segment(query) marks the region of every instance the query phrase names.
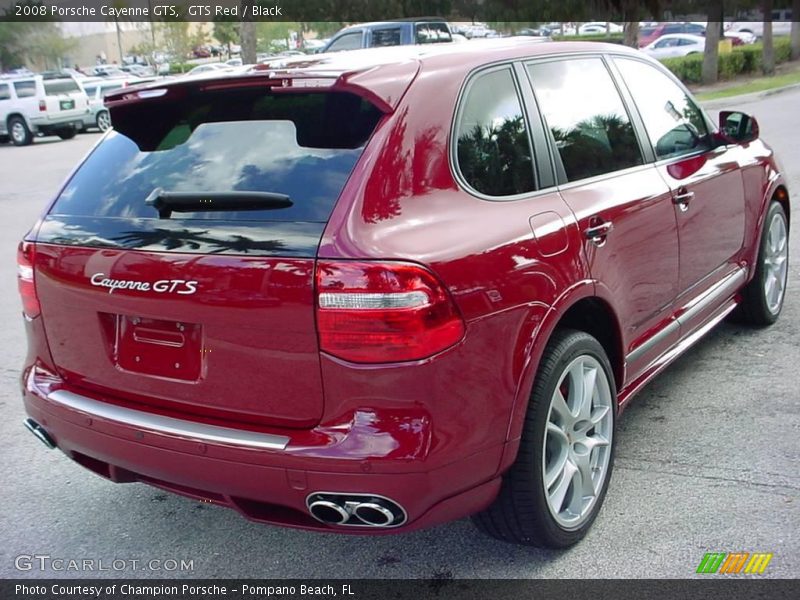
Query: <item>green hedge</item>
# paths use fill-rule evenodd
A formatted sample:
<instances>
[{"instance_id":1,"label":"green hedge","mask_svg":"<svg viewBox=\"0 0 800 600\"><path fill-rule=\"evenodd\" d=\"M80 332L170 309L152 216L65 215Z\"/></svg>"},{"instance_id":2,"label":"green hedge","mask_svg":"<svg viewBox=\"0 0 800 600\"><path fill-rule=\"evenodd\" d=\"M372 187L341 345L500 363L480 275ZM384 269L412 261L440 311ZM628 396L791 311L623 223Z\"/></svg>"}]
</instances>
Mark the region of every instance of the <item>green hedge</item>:
<instances>
[{"instance_id":1,"label":"green hedge","mask_svg":"<svg viewBox=\"0 0 800 600\"><path fill-rule=\"evenodd\" d=\"M198 65L186 62L183 63L179 62L169 62L170 70L170 74L173 75L185 73L193 68Z\"/></svg>"},{"instance_id":2,"label":"green hedge","mask_svg":"<svg viewBox=\"0 0 800 600\"><path fill-rule=\"evenodd\" d=\"M593 42L601 42L623 44L624 42L624 33L612 33L610 34L603 33L598 34L555 36L551 36L553 41L578 41L582 42L586 41Z\"/></svg>"},{"instance_id":3,"label":"green hedge","mask_svg":"<svg viewBox=\"0 0 800 600\"><path fill-rule=\"evenodd\" d=\"M719 55L718 71L720 80L731 79L741 74L756 73L761 71L763 44L759 42L751 45L735 47L732 52ZM661 62L680 79L685 83L690 83L694 84L702 82L702 70L703 54L694 54L686 57L665 59ZM782 37L774 39L775 63L777 64L789 61L791 49L789 37Z\"/></svg>"}]
</instances>

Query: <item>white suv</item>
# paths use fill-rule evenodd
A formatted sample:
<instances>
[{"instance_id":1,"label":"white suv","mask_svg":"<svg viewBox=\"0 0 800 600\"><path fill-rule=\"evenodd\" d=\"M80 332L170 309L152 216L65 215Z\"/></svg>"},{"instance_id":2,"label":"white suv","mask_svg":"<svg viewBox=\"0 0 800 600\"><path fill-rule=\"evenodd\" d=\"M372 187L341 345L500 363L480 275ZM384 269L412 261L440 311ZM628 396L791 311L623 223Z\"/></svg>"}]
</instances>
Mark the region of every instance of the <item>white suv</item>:
<instances>
[{"instance_id":1,"label":"white suv","mask_svg":"<svg viewBox=\"0 0 800 600\"><path fill-rule=\"evenodd\" d=\"M0 78L0 142L12 141L14 145L21 146L31 144L35 135L57 135L63 139L69 139L75 136L77 130L82 130L85 116L88 111L88 99L84 91L75 79L69 77L50 79L46 79L39 75L30 75L5 78Z\"/></svg>"}]
</instances>

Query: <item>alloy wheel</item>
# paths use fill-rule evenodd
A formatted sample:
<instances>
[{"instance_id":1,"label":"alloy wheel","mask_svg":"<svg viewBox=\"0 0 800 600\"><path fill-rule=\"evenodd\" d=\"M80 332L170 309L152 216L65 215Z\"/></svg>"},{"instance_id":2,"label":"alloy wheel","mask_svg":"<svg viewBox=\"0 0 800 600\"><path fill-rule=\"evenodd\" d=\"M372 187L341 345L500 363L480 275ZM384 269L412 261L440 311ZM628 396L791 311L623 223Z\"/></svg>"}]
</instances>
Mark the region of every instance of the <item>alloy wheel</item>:
<instances>
[{"instance_id":1,"label":"alloy wheel","mask_svg":"<svg viewBox=\"0 0 800 600\"><path fill-rule=\"evenodd\" d=\"M788 238L786 224L782 214L776 213L772 217L767 234L766 245L764 249L764 277L763 281L765 301L770 312L776 315L780 310L784 295L788 270Z\"/></svg>"},{"instance_id":2,"label":"alloy wheel","mask_svg":"<svg viewBox=\"0 0 800 600\"><path fill-rule=\"evenodd\" d=\"M574 529L580 526L590 515L608 474L613 432L613 400L607 375L599 361L592 356L582 355L575 359L564 369L552 397L547 421L542 453L544 486L547 504L553 518L565 529Z\"/></svg>"}]
</instances>

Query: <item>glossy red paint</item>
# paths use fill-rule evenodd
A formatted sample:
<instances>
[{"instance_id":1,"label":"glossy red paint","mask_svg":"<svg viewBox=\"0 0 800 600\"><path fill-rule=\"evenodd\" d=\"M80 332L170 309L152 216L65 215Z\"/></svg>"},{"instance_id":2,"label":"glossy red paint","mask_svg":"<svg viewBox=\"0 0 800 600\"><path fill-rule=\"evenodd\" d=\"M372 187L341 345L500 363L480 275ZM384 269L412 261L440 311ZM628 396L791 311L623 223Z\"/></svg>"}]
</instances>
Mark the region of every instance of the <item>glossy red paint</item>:
<instances>
[{"instance_id":1,"label":"glossy red paint","mask_svg":"<svg viewBox=\"0 0 800 600\"><path fill-rule=\"evenodd\" d=\"M633 52L598 44L548 44L504 41L433 49L410 47L382 54L362 51L289 63L278 73L247 74L245 83L330 76L341 87L373 99L385 112L342 192L313 258L267 258L106 249L37 244L34 269L43 315L26 321L30 349L22 376L26 409L72 459L115 482L139 481L234 508L250 519L296 527L358 533L412 530L485 509L497 493L503 472L514 462L535 372L550 335L577 303L589 301L607 316L621 407L647 381L674 359L694 334L733 302L733 290L687 326L676 327L677 316L691 314L698 297L742 264L749 278L767 201L785 185L769 148L761 142L719 147L701 156L641 167L573 184L549 187L507 202L480 198L461 187L451 167L451 127L461 90L471 71L487 64L564 54ZM462 322L463 334L420 360L358 364L319 350L315 272L323 264L344 264L401 261L427 269L443 286ZM187 435L158 433L66 408L47 397L61 389L106 403L193 422L284 436L289 440L283 450L258 450L225 443L199 443ZM304 500L317 490L375 494L398 501L408 513L408 523L392 530L368 530L324 525L309 516ZM91 283L97 273L113 281L149 281L150 289L110 288ZM690 212L682 215L673 198L682 188L695 193ZM587 239L586 230L609 221L614 226L599 239ZM112 106L135 107L136 99L123 92L109 99ZM187 282L195 282L196 293L181 294ZM167 86L184 94L190 83ZM172 282L159 293L154 284L164 281Z\"/></svg>"}]
</instances>

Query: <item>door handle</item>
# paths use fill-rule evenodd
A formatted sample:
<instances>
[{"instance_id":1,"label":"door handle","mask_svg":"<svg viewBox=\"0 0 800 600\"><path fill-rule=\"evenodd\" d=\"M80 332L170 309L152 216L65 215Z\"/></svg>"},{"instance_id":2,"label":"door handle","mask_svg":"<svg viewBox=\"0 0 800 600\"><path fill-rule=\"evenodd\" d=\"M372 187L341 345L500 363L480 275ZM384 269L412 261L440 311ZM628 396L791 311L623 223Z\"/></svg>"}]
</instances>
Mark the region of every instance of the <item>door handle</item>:
<instances>
[{"instance_id":1,"label":"door handle","mask_svg":"<svg viewBox=\"0 0 800 600\"><path fill-rule=\"evenodd\" d=\"M679 188L677 192L673 197L673 203L683 212L688 211L689 207L689 203L694 199L695 193L684 188Z\"/></svg>"},{"instance_id":2,"label":"door handle","mask_svg":"<svg viewBox=\"0 0 800 600\"><path fill-rule=\"evenodd\" d=\"M610 221L605 221L584 230L584 237L594 244L599 247L605 244L607 235L613 230L613 223Z\"/></svg>"}]
</instances>

